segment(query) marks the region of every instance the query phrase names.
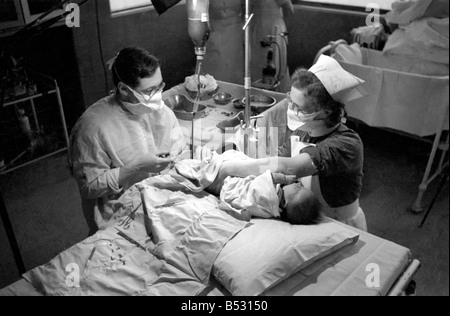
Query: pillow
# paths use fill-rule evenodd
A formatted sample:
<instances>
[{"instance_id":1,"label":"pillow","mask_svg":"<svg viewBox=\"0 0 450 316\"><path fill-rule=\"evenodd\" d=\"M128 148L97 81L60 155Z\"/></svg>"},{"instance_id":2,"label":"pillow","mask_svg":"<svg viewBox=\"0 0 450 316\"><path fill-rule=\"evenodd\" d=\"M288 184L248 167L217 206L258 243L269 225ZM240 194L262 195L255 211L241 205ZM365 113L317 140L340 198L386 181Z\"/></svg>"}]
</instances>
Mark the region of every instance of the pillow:
<instances>
[{"instance_id":1,"label":"pillow","mask_svg":"<svg viewBox=\"0 0 450 316\"><path fill-rule=\"evenodd\" d=\"M213 272L214 277L234 296L257 296L315 262L331 253L336 251L347 245L356 243L359 237L357 233L348 229L345 225L327 219L322 223L318 225L305 226L293 225L278 220L252 219L253 225L243 230L227 243L214 263Z\"/></svg>"}]
</instances>

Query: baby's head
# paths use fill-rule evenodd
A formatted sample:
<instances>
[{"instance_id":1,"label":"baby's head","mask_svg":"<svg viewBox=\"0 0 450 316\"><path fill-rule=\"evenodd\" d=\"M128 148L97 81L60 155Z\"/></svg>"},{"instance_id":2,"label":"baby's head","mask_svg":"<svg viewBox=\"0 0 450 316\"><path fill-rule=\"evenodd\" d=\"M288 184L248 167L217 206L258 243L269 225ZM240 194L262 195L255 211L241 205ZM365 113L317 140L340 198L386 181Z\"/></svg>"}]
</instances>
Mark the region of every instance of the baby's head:
<instances>
[{"instance_id":1,"label":"baby's head","mask_svg":"<svg viewBox=\"0 0 450 316\"><path fill-rule=\"evenodd\" d=\"M282 210L281 215L281 219L295 225L311 225L318 224L322 218L321 213L321 204L312 191L303 187L300 183L290 184L282 188L283 193L280 202L280 206Z\"/></svg>"}]
</instances>

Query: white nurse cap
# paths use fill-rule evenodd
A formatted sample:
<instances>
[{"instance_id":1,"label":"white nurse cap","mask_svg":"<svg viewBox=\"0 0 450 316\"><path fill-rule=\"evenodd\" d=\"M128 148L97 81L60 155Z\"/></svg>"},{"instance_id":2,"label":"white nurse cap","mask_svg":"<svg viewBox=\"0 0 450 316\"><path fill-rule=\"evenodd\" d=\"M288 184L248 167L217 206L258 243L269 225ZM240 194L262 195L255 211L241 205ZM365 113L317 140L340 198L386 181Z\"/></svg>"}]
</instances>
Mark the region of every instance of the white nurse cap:
<instances>
[{"instance_id":1,"label":"white nurse cap","mask_svg":"<svg viewBox=\"0 0 450 316\"><path fill-rule=\"evenodd\" d=\"M343 69L341 65L333 58L325 55L321 55L316 64L309 69L309 71L315 74L322 83L331 96L337 101L345 104L347 102L366 96L367 94L365 90L361 86L365 81L355 76Z\"/></svg>"}]
</instances>

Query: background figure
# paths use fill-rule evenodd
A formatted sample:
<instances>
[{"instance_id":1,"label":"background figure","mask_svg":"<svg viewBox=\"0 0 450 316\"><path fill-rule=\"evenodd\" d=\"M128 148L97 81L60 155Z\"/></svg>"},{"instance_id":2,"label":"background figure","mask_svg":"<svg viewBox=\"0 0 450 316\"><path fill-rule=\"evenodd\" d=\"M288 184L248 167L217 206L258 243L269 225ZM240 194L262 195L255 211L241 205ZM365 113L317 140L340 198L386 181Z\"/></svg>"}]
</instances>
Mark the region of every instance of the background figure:
<instances>
[{"instance_id":1,"label":"background figure","mask_svg":"<svg viewBox=\"0 0 450 316\"><path fill-rule=\"evenodd\" d=\"M238 84L244 84L244 32L242 28L244 24L244 11L242 5L242 0L215 0L210 2L210 17L211 31L210 38L207 43L207 50L203 66L203 73L212 75L217 80Z\"/></svg>"},{"instance_id":2,"label":"background figure","mask_svg":"<svg viewBox=\"0 0 450 316\"><path fill-rule=\"evenodd\" d=\"M245 56L244 50L245 40L245 33L242 29L245 22L245 0L215 0L210 2L210 13L211 33L207 45L207 50L203 66L203 73L212 75L217 80L240 84L244 84ZM266 65L269 48L261 46L261 41L266 40L268 35L274 35L276 26L278 26L278 34L287 31L284 17L294 12L291 0L259 0L251 2L251 12L255 14L251 27L251 35L252 39L251 50L252 65L251 70L252 82L262 79L263 69ZM278 36L276 40L279 50L275 44L271 46L274 53L273 60L276 68L280 74L281 83L279 91L287 92L290 88L290 78L287 63L287 44L285 40ZM281 55L281 68L280 62Z\"/></svg>"},{"instance_id":3,"label":"background figure","mask_svg":"<svg viewBox=\"0 0 450 316\"><path fill-rule=\"evenodd\" d=\"M251 49L252 61L252 65L251 69L252 73L252 83L262 78L263 68L267 65L268 48L261 47L261 41L267 40L268 35L278 35L287 31L286 25L284 17L294 13L294 9L291 0L260 0L251 2L251 12L255 14L251 27L252 31L251 35L252 41ZM275 44L271 46L274 53L273 61L279 75L281 83L278 91L285 92L290 91L290 81L289 70L287 64L287 36L286 40L279 36L276 36L276 42L280 50Z\"/></svg>"}]
</instances>

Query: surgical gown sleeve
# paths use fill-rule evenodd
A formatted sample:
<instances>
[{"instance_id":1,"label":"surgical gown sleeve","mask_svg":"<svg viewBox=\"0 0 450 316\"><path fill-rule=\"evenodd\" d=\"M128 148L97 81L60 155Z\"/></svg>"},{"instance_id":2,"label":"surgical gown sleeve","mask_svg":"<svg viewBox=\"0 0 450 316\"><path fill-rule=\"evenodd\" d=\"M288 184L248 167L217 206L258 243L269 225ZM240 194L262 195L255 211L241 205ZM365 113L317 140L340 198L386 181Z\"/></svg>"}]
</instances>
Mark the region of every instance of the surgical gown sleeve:
<instances>
[{"instance_id":1,"label":"surgical gown sleeve","mask_svg":"<svg viewBox=\"0 0 450 316\"><path fill-rule=\"evenodd\" d=\"M91 199L95 199L101 197L106 197L110 195L116 195L121 193L122 189L119 185L119 178L120 168L115 168L111 169L112 161L103 147L100 139L100 135L96 134L83 133L79 133L78 137L72 137L72 156L75 160L72 163L74 175L78 182L81 194L84 198Z\"/></svg>"},{"instance_id":2,"label":"surgical gown sleeve","mask_svg":"<svg viewBox=\"0 0 450 316\"><path fill-rule=\"evenodd\" d=\"M128 183L124 183L122 188L119 184L120 168L131 164L144 155L176 154L184 148L185 143L177 119L171 110L167 108L144 116L135 116L123 111L113 98L109 97L101 100L86 111L79 120L72 131L71 138L71 154L73 171L78 183L82 197L86 199L94 199L103 198L107 201L119 195L130 186L152 175L145 172L136 172Z\"/></svg>"}]
</instances>

